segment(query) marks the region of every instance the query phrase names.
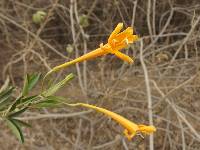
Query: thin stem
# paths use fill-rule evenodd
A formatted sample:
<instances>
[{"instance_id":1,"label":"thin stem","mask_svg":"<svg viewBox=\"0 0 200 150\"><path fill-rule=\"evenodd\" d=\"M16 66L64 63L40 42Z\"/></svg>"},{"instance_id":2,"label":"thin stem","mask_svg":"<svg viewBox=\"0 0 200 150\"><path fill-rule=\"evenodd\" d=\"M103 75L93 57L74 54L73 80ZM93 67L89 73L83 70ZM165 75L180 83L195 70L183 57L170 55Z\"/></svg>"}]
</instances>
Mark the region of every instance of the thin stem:
<instances>
[{"instance_id":1,"label":"thin stem","mask_svg":"<svg viewBox=\"0 0 200 150\"><path fill-rule=\"evenodd\" d=\"M145 81L146 85L147 97L148 102L148 106L149 124L152 125L153 125L153 119L152 104L152 100L151 91L149 78L147 68L144 61L143 56L143 40L141 40L140 55L140 59L144 73ZM150 137L150 150L153 150L154 148L154 141L153 134L151 134Z\"/></svg>"}]
</instances>

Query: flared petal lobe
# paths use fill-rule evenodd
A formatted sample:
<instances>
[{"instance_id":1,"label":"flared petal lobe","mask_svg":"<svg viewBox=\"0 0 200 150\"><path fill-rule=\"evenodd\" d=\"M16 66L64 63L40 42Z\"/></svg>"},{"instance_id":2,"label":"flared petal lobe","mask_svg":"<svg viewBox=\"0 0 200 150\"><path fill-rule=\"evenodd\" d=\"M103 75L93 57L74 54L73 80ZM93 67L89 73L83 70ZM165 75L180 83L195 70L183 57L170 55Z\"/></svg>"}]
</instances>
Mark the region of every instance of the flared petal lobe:
<instances>
[{"instance_id":1,"label":"flared petal lobe","mask_svg":"<svg viewBox=\"0 0 200 150\"><path fill-rule=\"evenodd\" d=\"M111 34L108 39L108 43L111 42L112 39L120 32L123 27L123 23L118 23L118 24Z\"/></svg>"},{"instance_id":2,"label":"flared petal lobe","mask_svg":"<svg viewBox=\"0 0 200 150\"><path fill-rule=\"evenodd\" d=\"M139 131L146 134L150 134L156 131L156 128L153 126L152 126L138 125L139 129Z\"/></svg>"},{"instance_id":3,"label":"flared petal lobe","mask_svg":"<svg viewBox=\"0 0 200 150\"><path fill-rule=\"evenodd\" d=\"M116 51L115 54L117 57L124 61L128 62L130 64L134 62L134 60L128 56L118 51Z\"/></svg>"}]
</instances>

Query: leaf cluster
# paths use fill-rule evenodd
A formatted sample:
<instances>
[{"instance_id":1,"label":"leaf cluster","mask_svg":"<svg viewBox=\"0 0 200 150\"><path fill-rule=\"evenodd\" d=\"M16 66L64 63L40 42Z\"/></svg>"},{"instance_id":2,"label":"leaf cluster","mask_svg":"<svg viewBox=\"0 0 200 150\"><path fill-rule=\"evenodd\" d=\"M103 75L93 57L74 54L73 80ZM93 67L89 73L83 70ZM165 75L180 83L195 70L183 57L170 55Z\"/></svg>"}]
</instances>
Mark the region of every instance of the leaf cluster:
<instances>
[{"instance_id":1,"label":"leaf cluster","mask_svg":"<svg viewBox=\"0 0 200 150\"><path fill-rule=\"evenodd\" d=\"M37 73L39 74L26 75L25 79L24 80L24 84L21 93L16 97L12 95L14 95L15 87L9 86L0 91L0 117L6 122L8 126L16 137L22 143L24 142L24 138L22 130L22 127L31 127L31 125L19 119L19 116L26 112L27 111L32 108L37 109L52 107L57 107L61 105L64 98L53 95L61 88L70 80L73 78L73 74L71 74L67 75L64 79L59 82L55 84L51 84L48 88L34 95L31 95L33 89L34 89L41 79L41 74Z\"/></svg>"}]
</instances>

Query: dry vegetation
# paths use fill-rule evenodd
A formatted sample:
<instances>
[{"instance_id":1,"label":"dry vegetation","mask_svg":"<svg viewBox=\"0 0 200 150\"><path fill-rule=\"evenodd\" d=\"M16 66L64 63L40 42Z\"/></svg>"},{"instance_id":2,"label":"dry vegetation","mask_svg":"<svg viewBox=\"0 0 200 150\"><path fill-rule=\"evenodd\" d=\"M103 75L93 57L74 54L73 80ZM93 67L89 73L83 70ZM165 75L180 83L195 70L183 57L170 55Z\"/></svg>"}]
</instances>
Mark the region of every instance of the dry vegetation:
<instances>
[{"instance_id":1,"label":"dry vegetation","mask_svg":"<svg viewBox=\"0 0 200 150\"><path fill-rule=\"evenodd\" d=\"M78 150L91 149L150 149L150 145L154 142L154 149L197 150L200 146L200 93L200 76L199 72L200 58L200 4L199 0L76 0L0 0L0 82L2 86L8 75L13 85L21 87L24 75L28 72L40 71L45 72L55 65L74 58L90 50L97 48L100 43L105 41L115 25L119 22L124 22L126 26L134 26L141 39L126 51L131 56L136 56L135 64L130 66L120 61L111 55L72 67L57 75L56 80L68 73L73 72L78 76L58 94L72 99L76 101L86 102L110 109L138 123L153 123L158 129L150 143L148 136L143 139L138 135L129 143L122 134L122 128L101 114L78 108L43 109L39 112L34 110L21 117L33 125L33 129L25 129L26 144L21 145L1 121L0 138L0 150L15 149L40 150L74 149ZM47 18L41 25L37 25L32 22L32 16L38 9L47 12ZM78 19L84 13L89 19L89 26L83 28L79 23ZM73 45L74 50L70 55L66 51L67 44Z\"/></svg>"}]
</instances>

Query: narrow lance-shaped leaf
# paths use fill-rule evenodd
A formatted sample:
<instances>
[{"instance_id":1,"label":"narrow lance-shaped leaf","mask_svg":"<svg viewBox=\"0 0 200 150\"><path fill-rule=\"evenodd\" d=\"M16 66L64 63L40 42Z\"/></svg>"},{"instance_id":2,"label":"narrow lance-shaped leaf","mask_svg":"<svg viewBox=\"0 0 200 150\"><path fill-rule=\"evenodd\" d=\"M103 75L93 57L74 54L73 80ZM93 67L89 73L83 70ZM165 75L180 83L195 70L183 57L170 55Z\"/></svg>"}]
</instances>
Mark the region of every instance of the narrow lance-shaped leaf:
<instances>
[{"instance_id":1,"label":"narrow lance-shaped leaf","mask_svg":"<svg viewBox=\"0 0 200 150\"><path fill-rule=\"evenodd\" d=\"M50 96L54 94L61 88L70 80L75 76L71 73L72 74L70 74L65 77L66 78L56 84L51 86L51 87L42 93L43 96L46 97Z\"/></svg>"},{"instance_id":2,"label":"narrow lance-shaped leaf","mask_svg":"<svg viewBox=\"0 0 200 150\"><path fill-rule=\"evenodd\" d=\"M36 96L32 96L24 98L22 96L18 97L15 101L11 103L7 111L10 112L14 111L17 107L19 103L21 106L22 104L26 106L27 106L32 102L38 98L38 95L34 95Z\"/></svg>"},{"instance_id":3,"label":"narrow lance-shaped leaf","mask_svg":"<svg viewBox=\"0 0 200 150\"><path fill-rule=\"evenodd\" d=\"M64 102L65 98L57 96L47 96L49 97L44 97L44 99L43 100L39 102L34 104L34 105L31 106L33 107L40 108L55 107L60 105L60 103L61 105L63 100Z\"/></svg>"},{"instance_id":4,"label":"narrow lance-shaped leaf","mask_svg":"<svg viewBox=\"0 0 200 150\"><path fill-rule=\"evenodd\" d=\"M9 127L13 133L21 143L24 143L24 137L20 127L19 124L18 124L14 121L11 119L6 119L6 121Z\"/></svg>"},{"instance_id":5,"label":"narrow lance-shaped leaf","mask_svg":"<svg viewBox=\"0 0 200 150\"><path fill-rule=\"evenodd\" d=\"M36 85L40 78L41 74L37 74L29 75L27 74L25 78L24 85L22 93L23 96L27 95L32 88Z\"/></svg>"},{"instance_id":6,"label":"narrow lance-shaped leaf","mask_svg":"<svg viewBox=\"0 0 200 150\"><path fill-rule=\"evenodd\" d=\"M29 108L27 107L24 108L19 110L15 112L13 112L7 116L10 117L13 118L11 117L16 117L23 113L24 112Z\"/></svg>"},{"instance_id":7,"label":"narrow lance-shaped leaf","mask_svg":"<svg viewBox=\"0 0 200 150\"><path fill-rule=\"evenodd\" d=\"M31 125L25 122L18 119L12 118L12 119L15 123L19 124L19 126L29 127L30 129Z\"/></svg>"},{"instance_id":8,"label":"narrow lance-shaped leaf","mask_svg":"<svg viewBox=\"0 0 200 150\"><path fill-rule=\"evenodd\" d=\"M15 87L10 87L6 89L0 93L0 104L7 100L11 95L14 88Z\"/></svg>"},{"instance_id":9,"label":"narrow lance-shaped leaf","mask_svg":"<svg viewBox=\"0 0 200 150\"><path fill-rule=\"evenodd\" d=\"M0 93L0 111L7 109L8 105L12 103L12 102L11 99L12 101L11 95L12 97L12 92L14 88L12 87L10 87L6 89Z\"/></svg>"},{"instance_id":10,"label":"narrow lance-shaped leaf","mask_svg":"<svg viewBox=\"0 0 200 150\"><path fill-rule=\"evenodd\" d=\"M32 96L24 98L21 99L20 104L26 104L27 105L37 100L38 99L38 95L33 95L35 96Z\"/></svg>"},{"instance_id":11,"label":"narrow lance-shaped leaf","mask_svg":"<svg viewBox=\"0 0 200 150\"><path fill-rule=\"evenodd\" d=\"M34 105L33 106L33 107L40 108L54 107L60 105L61 103L55 100L46 100L42 101Z\"/></svg>"},{"instance_id":12,"label":"narrow lance-shaped leaf","mask_svg":"<svg viewBox=\"0 0 200 150\"><path fill-rule=\"evenodd\" d=\"M19 104L22 98L22 96L18 97L10 106L9 105L8 112L11 112L16 109L17 104Z\"/></svg>"}]
</instances>

